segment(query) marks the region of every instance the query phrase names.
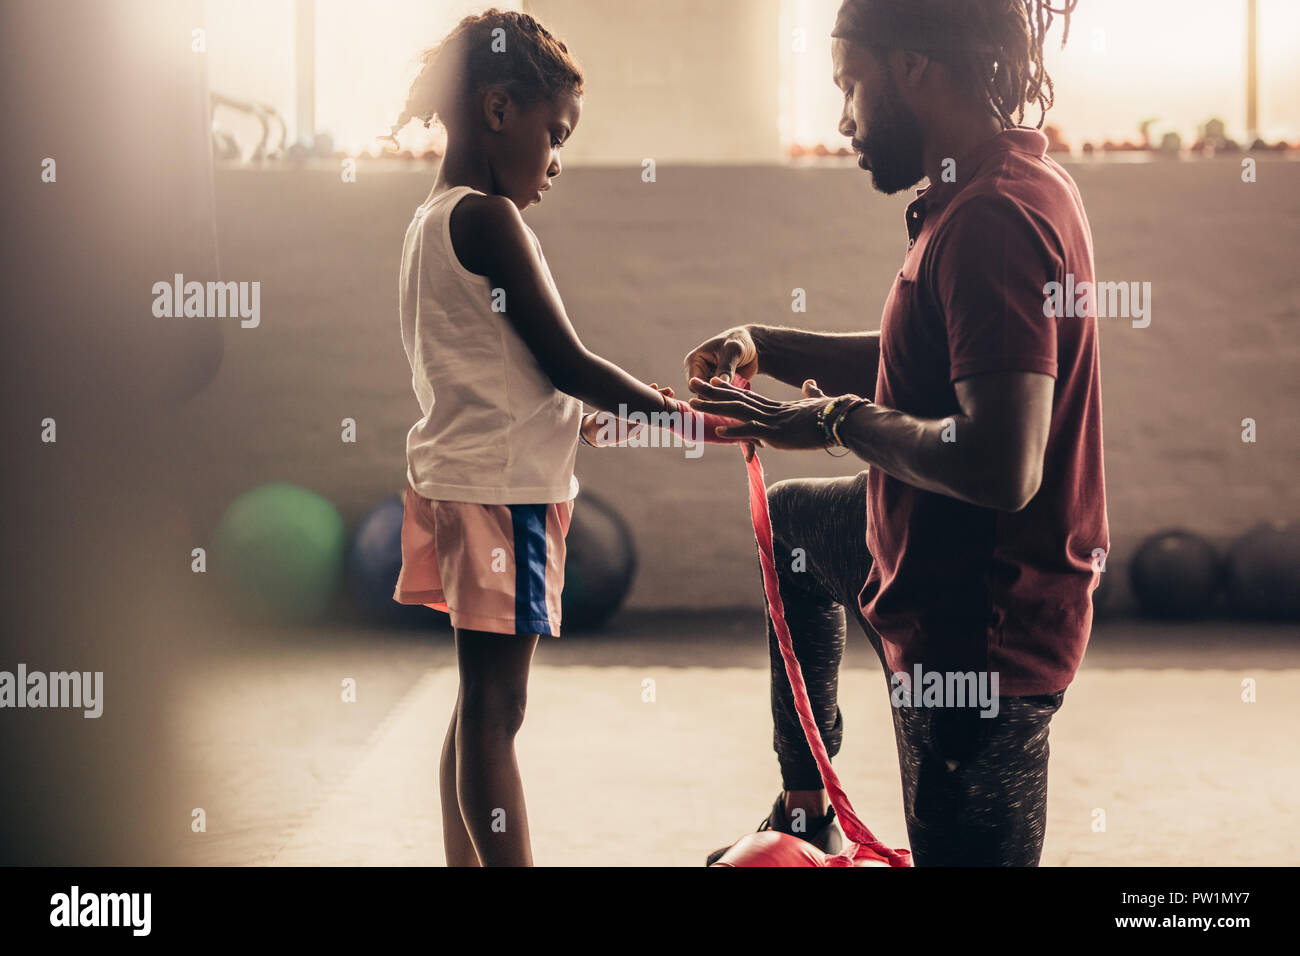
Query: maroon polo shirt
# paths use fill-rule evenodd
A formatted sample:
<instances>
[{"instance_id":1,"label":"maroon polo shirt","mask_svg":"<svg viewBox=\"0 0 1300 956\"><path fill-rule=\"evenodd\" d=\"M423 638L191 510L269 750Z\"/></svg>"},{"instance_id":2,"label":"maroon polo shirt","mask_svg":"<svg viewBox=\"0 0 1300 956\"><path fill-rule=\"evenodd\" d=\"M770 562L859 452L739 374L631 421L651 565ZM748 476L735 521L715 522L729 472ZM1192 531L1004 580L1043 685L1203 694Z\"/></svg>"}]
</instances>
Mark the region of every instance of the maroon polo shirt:
<instances>
[{"instance_id":1,"label":"maroon polo shirt","mask_svg":"<svg viewBox=\"0 0 1300 956\"><path fill-rule=\"evenodd\" d=\"M914 487L873 467L868 480L868 545L874 561L860 598L864 615L882 637L890 671L987 669L998 673L1001 696L1048 694L1068 686L1082 658L1091 628L1095 549L1109 550L1103 474L1098 332L1094 306L1081 316L1049 317L1045 312L1046 284L1094 281L1091 231L1077 187L1062 167L1045 154L1047 139L1036 130L1019 128L1001 132L956 161L954 182L933 184L906 208L909 249L883 310L876 403L920 418L941 419L961 413L953 383L982 373L1020 371L1048 374L1056 381L1041 487L1024 510L1008 514Z\"/></svg>"}]
</instances>

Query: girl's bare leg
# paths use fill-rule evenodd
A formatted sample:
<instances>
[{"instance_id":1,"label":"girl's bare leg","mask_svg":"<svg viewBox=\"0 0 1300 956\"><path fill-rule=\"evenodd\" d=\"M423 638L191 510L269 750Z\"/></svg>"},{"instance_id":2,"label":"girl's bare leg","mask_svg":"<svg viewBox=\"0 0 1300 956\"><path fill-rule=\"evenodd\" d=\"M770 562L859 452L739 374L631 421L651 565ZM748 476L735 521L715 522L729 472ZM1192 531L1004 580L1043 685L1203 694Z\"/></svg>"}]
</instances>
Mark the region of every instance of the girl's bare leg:
<instances>
[{"instance_id":1,"label":"girl's bare leg","mask_svg":"<svg viewBox=\"0 0 1300 956\"><path fill-rule=\"evenodd\" d=\"M456 630L456 642L461 687L455 727L456 788L461 815L478 858L484 866L532 866L531 844L524 795L513 743L524 719L529 671L538 635L511 635Z\"/></svg>"},{"instance_id":2,"label":"girl's bare leg","mask_svg":"<svg viewBox=\"0 0 1300 956\"><path fill-rule=\"evenodd\" d=\"M455 740L460 699L458 695L442 750L439 776L445 856L447 867L481 866L461 813L457 791L456 752Z\"/></svg>"}]
</instances>

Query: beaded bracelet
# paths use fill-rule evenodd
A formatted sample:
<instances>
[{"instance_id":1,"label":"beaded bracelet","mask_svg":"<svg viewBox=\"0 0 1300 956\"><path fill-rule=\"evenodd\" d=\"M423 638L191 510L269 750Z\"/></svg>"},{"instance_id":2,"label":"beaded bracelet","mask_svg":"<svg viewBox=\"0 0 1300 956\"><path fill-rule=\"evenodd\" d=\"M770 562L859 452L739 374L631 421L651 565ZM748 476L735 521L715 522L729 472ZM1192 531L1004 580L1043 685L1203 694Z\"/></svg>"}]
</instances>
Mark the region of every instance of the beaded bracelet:
<instances>
[{"instance_id":1,"label":"beaded bracelet","mask_svg":"<svg viewBox=\"0 0 1300 956\"><path fill-rule=\"evenodd\" d=\"M842 447L846 447L839 433L840 427L850 413L862 406L871 403L866 399L858 398L848 404L840 411L831 424L831 432L836 445Z\"/></svg>"},{"instance_id":2,"label":"beaded bracelet","mask_svg":"<svg viewBox=\"0 0 1300 956\"><path fill-rule=\"evenodd\" d=\"M835 438L831 428L831 416L842 401L844 397L837 397L826 404L817 412L817 423L822 433L825 445L829 446L839 444Z\"/></svg>"}]
</instances>

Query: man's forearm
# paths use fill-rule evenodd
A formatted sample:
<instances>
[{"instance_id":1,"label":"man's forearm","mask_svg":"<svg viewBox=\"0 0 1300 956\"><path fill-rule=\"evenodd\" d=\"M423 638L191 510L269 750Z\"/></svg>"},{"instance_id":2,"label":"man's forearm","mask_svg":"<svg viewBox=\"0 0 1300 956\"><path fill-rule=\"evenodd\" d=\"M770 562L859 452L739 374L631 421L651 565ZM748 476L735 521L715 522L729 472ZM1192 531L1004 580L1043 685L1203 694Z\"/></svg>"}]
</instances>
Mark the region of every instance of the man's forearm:
<instances>
[{"instance_id":1,"label":"man's forearm","mask_svg":"<svg viewBox=\"0 0 1300 956\"><path fill-rule=\"evenodd\" d=\"M760 372L796 388L809 378L814 379L827 395L854 394L870 398L874 396L879 358L880 332L850 333L811 332L781 327L750 326L749 330L758 354Z\"/></svg>"},{"instance_id":2,"label":"man's forearm","mask_svg":"<svg viewBox=\"0 0 1300 956\"><path fill-rule=\"evenodd\" d=\"M1013 475L996 453L994 442L980 439L970 418L960 415L940 420L923 419L876 405L865 405L851 412L839 429L839 435L847 447L870 465L910 485L980 506L1013 512L1024 506Z\"/></svg>"}]
</instances>

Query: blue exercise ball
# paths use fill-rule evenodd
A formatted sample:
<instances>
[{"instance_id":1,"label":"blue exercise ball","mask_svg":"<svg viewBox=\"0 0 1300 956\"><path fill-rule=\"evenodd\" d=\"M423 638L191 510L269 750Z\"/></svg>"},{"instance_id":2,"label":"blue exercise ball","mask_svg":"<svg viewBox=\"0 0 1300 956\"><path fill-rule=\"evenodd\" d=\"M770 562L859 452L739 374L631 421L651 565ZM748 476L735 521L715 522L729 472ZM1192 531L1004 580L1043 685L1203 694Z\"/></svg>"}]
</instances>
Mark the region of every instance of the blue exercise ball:
<instances>
[{"instance_id":1,"label":"blue exercise ball","mask_svg":"<svg viewBox=\"0 0 1300 956\"><path fill-rule=\"evenodd\" d=\"M402 561L401 548L401 533L404 509L401 498L391 497L377 505L363 517L352 540L348 558L348 574L351 590L362 610L369 618L382 623L409 626L440 626L448 623L447 615L422 605L403 605L395 601L393 596Z\"/></svg>"},{"instance_id":2,"label":"blue exercise ball","mask_svg":"<svg viewBox=\"0 0 1300 956\"><path fill-rule=\"evenodd\" d=\"M584 492L576 503L566 542L565 582L562 594L563 626L566 631L588 631L601 628L622 605L632 585L637 565L636 547L630 527L613 506L589 492Z\"/></svg>"}]
</instances>

